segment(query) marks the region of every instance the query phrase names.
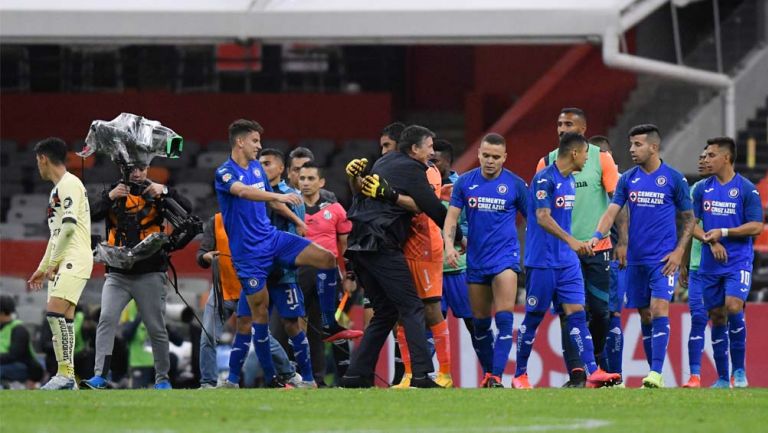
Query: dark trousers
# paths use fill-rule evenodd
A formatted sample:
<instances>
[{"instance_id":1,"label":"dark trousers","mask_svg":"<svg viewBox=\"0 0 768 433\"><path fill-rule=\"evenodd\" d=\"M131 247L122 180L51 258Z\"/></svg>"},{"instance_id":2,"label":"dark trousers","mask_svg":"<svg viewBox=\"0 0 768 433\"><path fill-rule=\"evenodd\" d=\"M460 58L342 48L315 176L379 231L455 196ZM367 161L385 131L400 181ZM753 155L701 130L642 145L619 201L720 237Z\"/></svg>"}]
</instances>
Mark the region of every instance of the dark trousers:
<instances>
[{"instance_id":1,"label":"dark trousers","mask_svg":"<svg viewBox=\"0 0 768 433\"><path fill-rule=\"evenodd\" d=\"M356 252L351 254L359 280L372 304L374 315L357 349L353 354L347 376L356 376L369 377L374 370L380 352L388 336L399 318L404 329L411 357L414 377L418 377L433 371L433 367L426 340L423 302L419 299L408 267L402 252L394 250L377 252Z\"/></svg>"}]
</instances>

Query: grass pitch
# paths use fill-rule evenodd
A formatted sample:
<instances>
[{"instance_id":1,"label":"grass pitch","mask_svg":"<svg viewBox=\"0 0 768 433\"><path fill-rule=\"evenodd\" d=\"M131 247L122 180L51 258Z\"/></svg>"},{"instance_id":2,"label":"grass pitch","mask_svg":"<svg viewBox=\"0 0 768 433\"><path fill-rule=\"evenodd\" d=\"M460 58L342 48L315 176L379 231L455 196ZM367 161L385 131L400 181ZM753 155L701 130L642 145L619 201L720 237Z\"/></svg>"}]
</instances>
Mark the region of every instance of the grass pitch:
<instances>
[{"instance_id":1,"label":"grass pitch","mask_svg":"<svg viewBox=\"0 0 768 433\"><path fill-rule=\"evenodd\" d=\"M304 432L343 433L414 432L443 433L592 431L597 432L736 432L740 433L768 431L768 389L724 390L700 390L666 389L659 390L613 389L585 390L539 389L527 392L505 389L398 390L254 390L242 390L104 391L54 392L32 391L0 391L0 433L72 433L179 433Z\"/></svg>"}]
</instances>

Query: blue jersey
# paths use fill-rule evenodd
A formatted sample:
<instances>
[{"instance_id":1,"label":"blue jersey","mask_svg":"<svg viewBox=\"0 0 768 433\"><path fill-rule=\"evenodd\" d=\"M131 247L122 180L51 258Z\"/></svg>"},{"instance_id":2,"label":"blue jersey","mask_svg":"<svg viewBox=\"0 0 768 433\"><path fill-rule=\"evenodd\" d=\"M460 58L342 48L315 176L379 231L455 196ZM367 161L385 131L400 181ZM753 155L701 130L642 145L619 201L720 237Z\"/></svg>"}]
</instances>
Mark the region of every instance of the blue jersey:
<instances>
[{"instance_id":1,"label":"blue jersey","mask_svg":"<svg viewBox=\"0 0 768 433\"><path fill-rule=\"evenodd\" d=\"M527 224L525 258L525 267L552 268L560 268L572 266L579 264L578 256L566 243L555 236L545 231L537 222L536 211L541 208L551 209L551 216L564 231L571 234L572 211L576 196L574 175L563 177L555 163L538 172L534 177L531 183L529 196L530 200L527 216Z\"/></svg>"},{"instance_id":2,"label":"blue jersey","mask_svg":"<svg viewBox=\"0 0 768 433\"><path fill-rule=\"evenodd\" d=\"M647 173L637 166L624 173L619 179L613 200L618 206L629 205L629 232L627 260L630 265L652 264L660 262L662 258L674 250L677 244L676 219L676 211L688 211L692 208L687 181L681 173L662 162L659 168L652 173Z\"/></svg>"},{"instance_id":3,"label":"blue jersey","mask_svg":"<svg viewBox=\"0 0 768 433\"><path fill-rule=\"evenodd\" d=\"M237 268L248 267L248 259L255 257L265 239L269 238L276 230L271 224L267 214L265 202L248 200L231 194L230 190L233 184L237 182L266 191L272 191L263 168L258 161L251 161L247 168L242 168L230 158L216 170L215 187L219 205L228 238L233 261Z\"/></svg>"},{"instance_id":4,"label":"blue jersey","mask_svg":"<svg viewBox=\"0 0 768 433\"><path fill-rule=\"evenodd\" d=\"M693 190L694 214L703 222L703 228L705 232L713 229L728 228L734 228L753 221L763 222L762 207L760 197L756 187L748 180L737 173L732 180L725 184L720 184L716 176L712 176L705 180ZM719 274L736 272L752 268L753 258L753 237L727 237L720 240L727 252L727 262L723 263L715 260L709 245L704 245L702 249L699 274Z\"/></svg>"},{"instance_id":5,"label":"blue jersey","mask_svg":"<svg viewBox=\"0 0 768 433\"><path fill-rule=\"evenodd\" d=\"M268 213L271 223L276 229L297 235L296 224L269 208ZM278 284L288 284L297 282L296 269L294 267L283 268L283 275ZM295 194L301 197L300 193L296 190L287 185L286 181L282 180L273 191L285 194ZM299 205L288 204L289 209L303 221L305 216L305 207L303 203Z\"/></svg>"},{"instance_id":6,"label":"blue jersey","mask_svg":"<svg viewBox=\"0 0 768 433\"><path fill-rule=\"evenodd\" d=\"M468 268L476 270L495 269L512 260L519 263L519 244L516 226L516 214L526 215L528 205L527 186L521 178L504 168L496 179L489 180L482 176L481 168L477 168L461 175L454 185L450 205L466 211L468 227L468 246L467 250Z\"/></svg>"}]
</instances>

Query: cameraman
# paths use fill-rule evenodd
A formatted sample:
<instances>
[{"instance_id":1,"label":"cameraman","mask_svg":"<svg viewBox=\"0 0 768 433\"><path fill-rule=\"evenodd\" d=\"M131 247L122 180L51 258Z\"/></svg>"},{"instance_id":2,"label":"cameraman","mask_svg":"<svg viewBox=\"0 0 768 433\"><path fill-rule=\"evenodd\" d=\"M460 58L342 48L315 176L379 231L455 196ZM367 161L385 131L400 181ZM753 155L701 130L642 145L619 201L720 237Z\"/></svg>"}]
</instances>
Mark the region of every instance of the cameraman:
<instances>
[{"instance_id":1,"label":"cameraman","mask_svg":"<svg viewBox=\"0 0 768 433\"><path fill-rule=\"evenodd\" d=\"M96 363L93 377L81 384L92 389L106 389L114 340L121 313L131 299L135 300L151 341L155 372L155 389L171 389L168 376L169 366L169 343L164 316L168 260L166 251L161 250L149 258L136 262L131 269L118 269L107 266L101 304L101 310L96 337ZM92 220L97 221L105 217L108 245L132 248L152 233L165 231L163 214L164 198L171 198L187 211L191 211L191 203L166 186L147 180L148 167L144 164L123 167L124 179L103 192L100 198L91 208Z\"/></svg>"}]
</instances>

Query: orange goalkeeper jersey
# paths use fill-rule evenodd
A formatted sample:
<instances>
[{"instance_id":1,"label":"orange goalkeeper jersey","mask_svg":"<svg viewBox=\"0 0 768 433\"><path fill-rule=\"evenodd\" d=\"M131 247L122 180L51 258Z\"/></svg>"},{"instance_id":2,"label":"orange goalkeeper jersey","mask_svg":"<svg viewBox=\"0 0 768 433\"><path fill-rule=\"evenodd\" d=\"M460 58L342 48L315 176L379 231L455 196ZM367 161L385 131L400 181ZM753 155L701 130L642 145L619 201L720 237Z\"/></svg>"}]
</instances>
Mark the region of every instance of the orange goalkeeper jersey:
<instances>
[{"instance_id":1,"label":"orange goalkeeper jersey","mask_svg":"<svg viewBox=\"0 0 768 433\"><path fill-rule=\"evenodd\" d=\"M441 228L424 213L421 213L412 218L409 237L404 247L404 253L406 258L410 260L433 262L443 262L443 242L441 232ZM442 179L439 171L434 165L430 165L426 172L428 181L434 190L437 197L440 198Z\"/></svg>"}]
</instances>

